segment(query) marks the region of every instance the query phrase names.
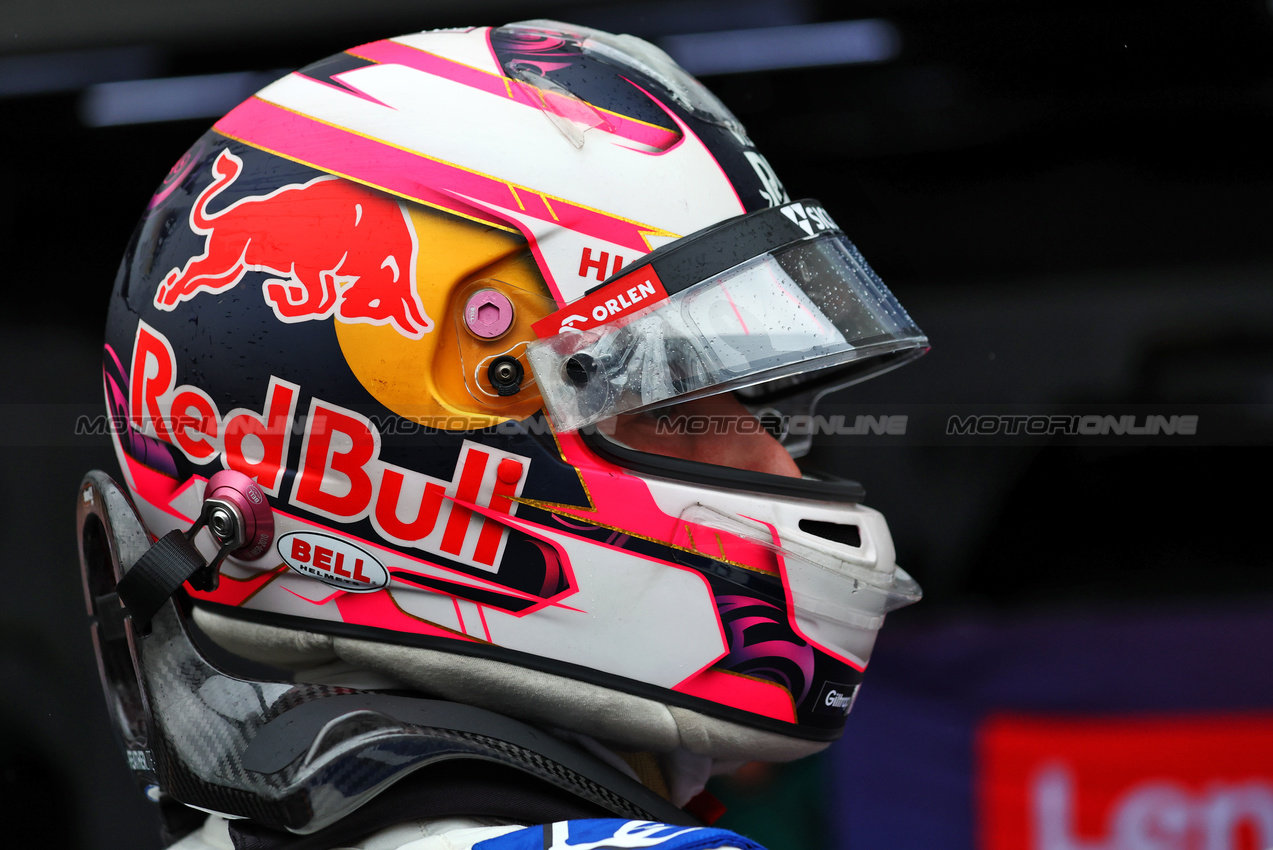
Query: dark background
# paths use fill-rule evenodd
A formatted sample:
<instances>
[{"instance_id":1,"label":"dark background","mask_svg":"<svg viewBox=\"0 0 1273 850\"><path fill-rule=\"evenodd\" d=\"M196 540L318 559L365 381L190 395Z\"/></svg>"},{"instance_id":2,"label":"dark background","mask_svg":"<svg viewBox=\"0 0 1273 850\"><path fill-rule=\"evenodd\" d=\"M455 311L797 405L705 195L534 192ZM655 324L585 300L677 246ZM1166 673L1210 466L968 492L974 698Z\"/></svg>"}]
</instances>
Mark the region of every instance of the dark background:
<instances>
[{"instance_id":1,"label":"dark background","mask_svg":"<svg viewBox=\"0 0 1273 850\"><path fill-rule=\"evenodd\" d=\"M1173 606L1216 612L1273 596L1268 549L1268 476L1273 417L1273 161L1273 16L1266 2L759 2L362 2L113 3L9 1L0 17L0 358L0 443L5 449L0 506L0 811L51 847L154 847L152 814L131 788L106 720L86 632L76 566L72 502L79 477L92 466L115 469L106 439L74 436L75 417L101 409L100 332L115 268L135 222L168 168L232 100L195 119L100 127L85 123L98 85L115 81L245 72L240 99L276 74L368 40L420 29L552 17L661 40L677 34L858 19L888 21L899 48L887 61L713 75L703 78L741 118L794 197L819 197L932 339L933 351L918 363L836 396L829 411L909 417L907 436L824 439L811 459L867 486L869 503L889 517L901 562L926 588L925 602L891 616L876 657L886 654L891 639L950 617L1011 618L1087 610L1135 616ZM943 432L948 416L1000 412L1199 415L1197 435L1173 438L959 438Z\"/></svg>"}]
</instances>

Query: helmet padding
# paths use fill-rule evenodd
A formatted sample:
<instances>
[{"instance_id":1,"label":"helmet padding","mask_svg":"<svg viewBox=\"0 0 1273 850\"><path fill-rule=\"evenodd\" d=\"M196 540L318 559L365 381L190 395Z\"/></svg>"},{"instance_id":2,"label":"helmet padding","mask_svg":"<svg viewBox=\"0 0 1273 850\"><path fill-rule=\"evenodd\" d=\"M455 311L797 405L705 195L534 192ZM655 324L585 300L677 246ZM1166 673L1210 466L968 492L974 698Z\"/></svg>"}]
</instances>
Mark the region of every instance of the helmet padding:
<instances>
[{"instance_id":1,"label":"helmet padding","mask_svg":"<svg viewBox=\"0 0 1273 850\"><path fill-rule=\"evenodd\" d=\"M749 727L605 687L490 659L249 622L196 606L194 621L214 642L236 655L293 671L297 681L309 681L307 675L341 660L359 670L381 674L428 695L485 708L541 726L567 728L623 749L668 753L680 750L722 761L789 761L819 752L830 745L826 742L809 741Z\"/></svg>"}]
</instances>

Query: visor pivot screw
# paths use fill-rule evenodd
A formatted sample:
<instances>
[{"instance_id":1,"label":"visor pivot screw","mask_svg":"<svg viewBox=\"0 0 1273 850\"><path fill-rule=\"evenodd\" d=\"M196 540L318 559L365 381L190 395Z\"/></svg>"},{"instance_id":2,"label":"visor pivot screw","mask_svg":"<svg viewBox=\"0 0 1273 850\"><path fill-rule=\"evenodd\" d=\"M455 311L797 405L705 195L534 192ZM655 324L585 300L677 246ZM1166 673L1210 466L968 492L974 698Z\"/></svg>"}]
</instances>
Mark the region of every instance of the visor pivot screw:
<instances>
[{"instance_id":1,"label":"visor pivot screw","mask_svg":"<svg viewBox=\"0 0 1273 850\"><path fill-rule=\"evenodd\" d=\"M524 375L524 368L516 358L506 355L502 355L493 359L487 371L488 378L500 396L510 396L519 392Z\"/></svg>"},{"instance_id":2,"label":"visor pivot screw","mask_svg":"<svg viewBox=\"0 0 1273 850\"><path fill-rule=\"evenodd\" d=\"M586 354L576 354L567 360L564 367L566 378L575 386L581 388L586 385L595 369L595 364L593 358Z\"/></svg>"},{"instance_id":3,"label":"visor pivot screw","mask_svg":"<svg viewBox=\"0 0 1273 850\"><path fill-rule=\"evenodd\" d=\"M513 305L509 298L497 290L488 288L480 290L472 295L466 303L463 314L465 327L476 337L486 340L494 340L504 335L512 326L515 314Z\"/></svg>"}]
</instances>

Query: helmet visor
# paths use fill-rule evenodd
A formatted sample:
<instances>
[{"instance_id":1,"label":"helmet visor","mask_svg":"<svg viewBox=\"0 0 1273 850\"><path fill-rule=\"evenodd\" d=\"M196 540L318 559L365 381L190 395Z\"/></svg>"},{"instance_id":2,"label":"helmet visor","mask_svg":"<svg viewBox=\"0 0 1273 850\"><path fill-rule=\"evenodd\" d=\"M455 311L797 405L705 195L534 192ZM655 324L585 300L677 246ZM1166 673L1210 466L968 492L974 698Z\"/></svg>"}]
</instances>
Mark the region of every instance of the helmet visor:
<instances>
[{"instance_id":1,"label":"helmet visor","mask_svg":"<svg viewBox=\"0 0 1273 850\"><path fill-rule=\"evenodd\" d=\"M559 430L576 430L617 414L638 411L716 393L757 385L790 386L793 377L831 370L840 383L852 383L898 365L926 351L928 340L856 249L838 229L831 229L773 247L661 297L642 290L639 269L603 286L601 294L612 293L644 296L649 305L585 328L564 323L557 334L528 345L527 353L549 413Z\"/></svg>"}]
</instances>

